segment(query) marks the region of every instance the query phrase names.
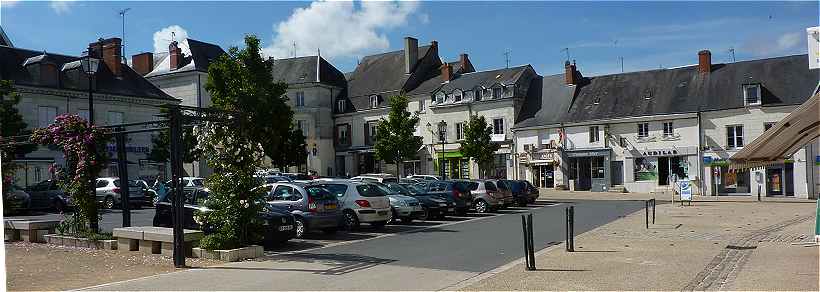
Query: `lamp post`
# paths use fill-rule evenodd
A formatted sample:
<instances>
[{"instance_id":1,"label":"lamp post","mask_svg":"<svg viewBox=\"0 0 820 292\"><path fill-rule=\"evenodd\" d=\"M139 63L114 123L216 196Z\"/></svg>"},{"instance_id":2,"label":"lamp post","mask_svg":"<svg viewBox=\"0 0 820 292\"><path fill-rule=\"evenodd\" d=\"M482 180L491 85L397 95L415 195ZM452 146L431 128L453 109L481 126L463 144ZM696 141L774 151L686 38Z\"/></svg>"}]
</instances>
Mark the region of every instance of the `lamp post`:
<instances>
[{"instance_id":1,"label":"lamp post","mask_svg":"<svg viewBox=\"0 0 820 292\"><path fill-rule=\"evenodd\" d=\"M442 148L441 155L441 161L440 165L439 165L442 178L446 180L447 179L446 174L445 168L443 162L445 161L444 159L445 151L446 129L447 123L443 120L442 120L438 123L439 131L439 140L441 144Z\"/></svg>"},{"instance_id":2,"label":"lamp post","mask_svg":"<svg viewBox=\"0 0 820 292\"><path fill-rule=\"evenodd\" d=\"M89 104L88 115L89 125L93 127L94 123L93 96L93 85L92 80L94 75L97 73L99 65L99 59L93 58L91 48L89 48L86 56L81 59L81 65L88 78L88 100ZM89 179L90 199L95 200L96 194L96 186L95 179L92 174L88 174ZM93 214L89 220L90 229L94 232L99 232L98 219L98 214ZM96 209L95 207L94 211L96 213Z\"/></svg>"}]
</instances>

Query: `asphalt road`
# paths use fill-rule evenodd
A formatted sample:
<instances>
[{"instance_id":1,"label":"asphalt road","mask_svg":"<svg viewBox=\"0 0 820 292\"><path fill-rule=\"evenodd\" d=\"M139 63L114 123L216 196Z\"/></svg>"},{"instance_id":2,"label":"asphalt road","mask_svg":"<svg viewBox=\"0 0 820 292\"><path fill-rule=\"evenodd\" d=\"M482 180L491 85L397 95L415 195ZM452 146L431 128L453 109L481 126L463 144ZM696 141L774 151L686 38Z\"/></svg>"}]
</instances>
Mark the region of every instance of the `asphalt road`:
<instances>
[{"instance_id":1,"label":"asphalt road","mask_svg":"<svg viewBox=\"0 0 820 292\"><path fill-rule=\"evenodd\" d=\"M616 201L573 201L556 204L541 202L536 206L525 208L513 208L496 215L455 218L448 222L423 222L418 226L396 226L374 233L339 235L353 237L340 242L322 243L321 239L308 239L294 242L291 246L300 246L300 242L315 244L313 248L298 248L269 252L266 257L253 261L226 264L222 266L190 270L96 287L102 290L165 290L169 289L192 290L435 290L442 289L521 258L523 254L521 214L532 213L534 217L534 238L536 251L564 240L564 206L575 205L577 235L638 210L644 206L644 202ZM392 228L404 228L398 234Z\"/></svg>"}]
</instances>

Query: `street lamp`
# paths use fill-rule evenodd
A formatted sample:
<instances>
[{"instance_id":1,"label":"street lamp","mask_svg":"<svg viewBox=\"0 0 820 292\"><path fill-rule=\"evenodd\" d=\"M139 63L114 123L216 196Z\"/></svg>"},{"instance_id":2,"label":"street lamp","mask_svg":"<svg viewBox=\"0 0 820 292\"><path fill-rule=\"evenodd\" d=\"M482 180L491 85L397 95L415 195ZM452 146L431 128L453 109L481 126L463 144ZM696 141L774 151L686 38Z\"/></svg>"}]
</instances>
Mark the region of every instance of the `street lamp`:
<instances>
[{"instance_id":1,"label":"street lamp","mask_svg":"<svg viewBox=\"0 0 820 292\"><path fill-rule=\"evenodd\" d=\"M82 67L88 78L88 88L89 118L89 122L92 126L94 123L93 97L93 86L92 82L93 76L97 73L99 66L100 60L95 58L91 57L91 49L89 48L88 54L81 59L81 63Z\"/></svg>"},{"instance_id":2,"label":"street lamp","mask_svg":"<svg viewBox=\"0 0 820 292\"><path fill-rule=\"evenodd\" d=\"M446 174L444 164L445 147L446 133L446 129L447 123L443 120L442 120L438 123L439 131L439 142L441 143L442 149L441 153L440 170L442 178L446 180Z\"/></svg>"}]
</instances>

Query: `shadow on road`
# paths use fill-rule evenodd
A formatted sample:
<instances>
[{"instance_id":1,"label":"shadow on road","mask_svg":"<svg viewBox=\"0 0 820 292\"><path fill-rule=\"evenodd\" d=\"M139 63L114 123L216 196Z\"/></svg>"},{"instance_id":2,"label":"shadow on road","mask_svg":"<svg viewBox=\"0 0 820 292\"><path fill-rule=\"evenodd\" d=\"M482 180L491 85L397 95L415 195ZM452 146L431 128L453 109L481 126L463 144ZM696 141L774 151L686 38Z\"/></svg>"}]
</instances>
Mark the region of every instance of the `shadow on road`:
<instances>
[{"instance_id":1,"label":"shadow on road","mask_svg":"<svg viewBox=\"0 0 820 292\"><path fill-rule=\"evenodd\" d=\"M255 260L258 262L266 262L296 264L300 263L317 264L328 267L324 269L273 268L263 267L246 267L228 266L204 267L199 269L245 270L281 271L306 272L321 275L342 275L397 261L396 260L373 257L355 254L326 254L304 253L294 253L292 254L266 256Z\"/></svg>"}]
</instances>

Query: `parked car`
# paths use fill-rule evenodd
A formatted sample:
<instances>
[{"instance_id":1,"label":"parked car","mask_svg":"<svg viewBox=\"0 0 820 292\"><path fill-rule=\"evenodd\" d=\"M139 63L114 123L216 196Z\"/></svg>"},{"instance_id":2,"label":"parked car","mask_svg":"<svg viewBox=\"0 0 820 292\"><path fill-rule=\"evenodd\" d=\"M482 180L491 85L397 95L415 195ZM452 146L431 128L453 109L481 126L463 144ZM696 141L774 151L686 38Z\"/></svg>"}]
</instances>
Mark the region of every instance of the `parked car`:
<instances>
[{"instance_id":1,"label":"parked car","mask_svg":"<svg viewBox=\"0 0 820 292\"><path fill-rule=\"evenodd\" d=\"M266 221L263 243L265 247L281 244L295 237L296 233L294 225L294 216L287 211L276 207L265 204L265 210L259 214L259 219ZM211 211L204 205L210 194L208 189L203 188L195 190L185 197L184 201L183 226L186 229L193 229L202 230L207 234L213 230L215 226L204 226L195 219L196 212L207 212ZM172 205L173 193L169 192L161 196L156 206L156 211L153 220L153 226L162 227L173 227L172 214Z\"/></svg>"},{"instance_id":2,"label":"parked car","mask_svg":"<svg viewBox=\"0 0 820 292\"><path fill-rule=\"evenodd\" d=\"M113 177L105 177L96 179L96 198L98 203L102 204L103 208L112 209L121 205L121 183L119 178ZM129 195L129 202L132 208L138 208L150 201L147 201L141 187L137 185L135 181L129 180L127 184Z\"/></svg>"},{"instance_id":3,"label":"parked car","mask_svg":"<svg viewBox=\"0 0 820 292\"><path fill-rule=\"evenodd\" d=\"M519 180L519 182L524 185L522 186L526 189L525 190L528 195L528 202L531 203L535 203L540 194L539 190L530 182L526 180Z\"/></svg>"},{"instance_id":4,"label":"parked car","mask_svg":"<svg viewBox=\"0 0 820 292\"><path fill-rule=\"evenodd\" d=\"M28 194L30 198L30 204L29 209L36 209L40 210L49 209L59 212L63 212L74 206L69 196L60 188L55 180L45 180L29 187L25 190Z\"/></svg>"},{"instance_id":5,"label":"parked car","mask_svg":"<svg viewBox=\"0 0 820 292\"><path fill-rule=\"evenodd\" d=\"M271 184L279 182L292 182L294 181L290 178L286 176L274 175L269 175L265 176L255 176L255 177L261 185L267 184Z\"/></svg>"},{"instance_id":6,"label":"parked car","mask_svg":"<svg viewBox=\"0 0 820 292\"><path fill-rule=\"evenodd\" d=\"M390 174L363 174L358 176L350 178L350 180L357 181L369 182L390 183L395 182L399 182L397 178Z\"/></svg>"},{"instance_id":7,"label":"parked car","mask_svg":"<svg viewBox=\"0 0 820 292\"><path fill-rule=\"evenodd\" d=\"M295 218L296 237L301 238L307 232L318 230L331 234L337 231L342 219L342 214L339 207L339 202L337 197L326 189L319 186L311 185L304 186L296 183L276 183L264 186L268 190L268 195L266 199L269 204L288 210Z\"/></svg>"},{"instance_id":8,"label":"parked car","mask_svg":"<svg viewBox=\"0 0 820 292\"><path fill-rule=\"evenodd\" d=\"M416 219L426 219L427 215L419 200L411 196L396 191L385 184L379 183L373 183L381 188L384 192L388 193L388 198L390 202L391 210L392 214L391 218L391 222L395 223L401 220L402 223L410 223Z\"/></svg>"},{"instance_id":9,"label":"parked car","mask_svg":"<svg viewBox=\"0 0 820 292\"><path fill-rule=\"evenodd\" d=\"M181 184L183 189L183 193L189 194L199 189L205 188L204 181L206 179L199 177L181 177ZM173 188L172 180L168 180L165 184L169 189L169 192L172 192Z\"/></svg>"},{"instance_id":10,"label":"parked car","mask_svg":"<svg viewBox=\"0 0 820 292\"><path fill-rule=\"evenodd\" d=\"M343 213L343 225L350 230L357 229L361 223L369 223L372 227L381 228L390 220L391 212L389 200L386 193L374 184L347 180L324 180L315 184L327 189L333 194L337 196Z\"/></svg>"},{"instance_id":11,"label":"parked car","mask_svg":"<svg viewBox=\"0 0 820 292\"><path fill-rule=\"evenodd\" d=\"M474 180L472 181L466 181L469 187L473 196L473 204L474 208L477 213L486 213L494 211L513 203L514 199L510 193L500 192L496 186L495 180Z\"/></svg>"},{"instance_id":12,"label":"parked car","mask_svg":"<svg viewBox=\"0 0 820 292\"><path fill-rule=\"evenodd\" d=\"M508 180L497 180L497 186L500 191L511 194L515 199L516 203L520 206L526 206L528 202L535 200L526 188L526 184L519 181L513 180ZM537 198L537 195L534 197Z\"/></svg>"},{"instance_id":13,"label":"parked car","mask_svg":"<svg viewBox=\"0 0 820 292\"><path fill-rule=\"evenodd\" d=\"M28 211L29 206L30 202L30 196L23 189L18 186L10 184L6 185L4 183L3 190L3 214L9 214L24 213Z\"/></svg>"},{"instance_id":14,"label":"parked car","mask_svg":"<svg viewBox=\"0 0 820 292\"><path fill-rule=\"evenodd\" d=\"M416 179L423 181L436 180L442 180L444 179L440 176L434 175L409 175L411 176L407 176L407 178Z\"/></svg>"},{"instance_id":15,"label":"parked car","mask_svg":"<svg viewBox=\"0 0 820 292\"><path fill-rule=\"evenodd\" d=\"M429 180L416 185L423 189L425 193L442 196L442 197L449 198L455 202L455 213L459 215L465 215L472 206L473 197L467 183L462 181L442 180Z\"/></svg>"},{"instance_id":16,"label":"parked car","mask_svg":"<svg viewBox=\"0 0 820 292\"><path fill-rule=\"evenodd\" d=\"M283 176L290 178L292 182L307 183L311 182L314 178L306 174L300 173L282 173L282 177Z\"/></svg>"},{"instance_id":17,"label":"parked car","mask_svg":"<svg viewBox=\"0 0 820 292\"><path fill-rule=\"evenodd\" d=\"M140 180L135 180L135 183L142 188L146 198L146 205L154 205L155 201L157 197L158 196L156 191L151 188L148 183L144 180L138 179Z\"/></svg>"},{"instance_id":18,"label":"parked car","mask_svg":"<svg viewBox=\"0 0 820 292\"><path fill-rule=\"evenodd\" d=\"M422 182L422 180L413 178L401 178L400 180L399 178L399 183L406 184L414 184Z\"/></svg>"},{"instance_id":19,"label":"parked car","mask_svg":"<svg viewBox=\"0 0 820 292\"><path fill-rule=\"evenodd\" d=\"M444 197L437 195L428 194L421 188L415 185L407 184L387 183L388 187L401 194L414 197L420 202L428 218L443 219L447 213L455 213L455 202Z\"/></svg>"}]
</instances>

